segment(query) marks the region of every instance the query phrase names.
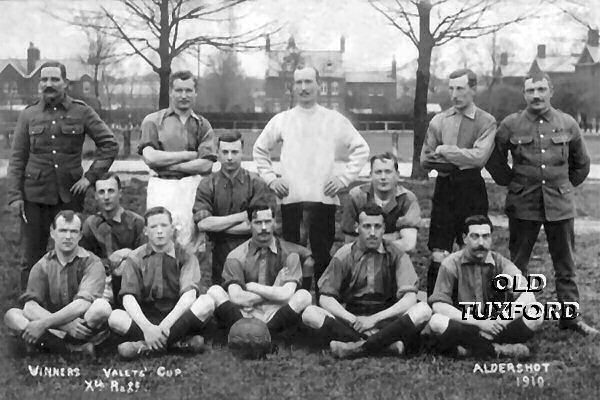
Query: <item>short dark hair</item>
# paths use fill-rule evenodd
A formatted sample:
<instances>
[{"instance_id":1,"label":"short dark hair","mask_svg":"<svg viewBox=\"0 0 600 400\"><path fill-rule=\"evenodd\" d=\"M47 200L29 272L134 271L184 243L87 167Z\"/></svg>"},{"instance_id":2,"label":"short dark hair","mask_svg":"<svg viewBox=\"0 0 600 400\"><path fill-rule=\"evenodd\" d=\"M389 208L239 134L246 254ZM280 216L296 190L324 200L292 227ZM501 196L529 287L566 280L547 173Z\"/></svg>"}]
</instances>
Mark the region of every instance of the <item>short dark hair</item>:
<instances>
[{"instance_id":1,"label":"short dark hair","mask_svg":"<svg viewBox=\"0 0 600 400\"><path fill-rule=\"evenodd\" d=\"M242 138L242 134L238 131L229 131L224 133L217 136L217 147L219 147L221 141L222 142L232 143L237 141L241 141L242 146L242 148L244 143Z\"/></svg>"},{"instance_id":2,"label":"short dark hair","mask_svg":"<svg viewBox=\"0 0 600 400\"><path fill-rule=\"evenodd\" d=\"M376 154L370 158L370 162L371 170L372 170L375 160L385 161L386 160L392 160L394 165L395 170L398 171L398 160L396 156L395 156L390 152L386 152L384 153Z\"/></svg>"},{"instance_id":3,"label":"short dark hair","mask_svg":"<svg viewBox=\"0 0 600 400\"><path fill-rule=\"evenodd\" d=\"M472 225L489 225L490 227L490 232L493 232L493 225L491 221L487 215L474 215L466 218L464 222L463 228L463 232L466 236L467 235L469 231L469 227Z\"/></svg>"},{"instance_id":4,"label":"short dark hair","mask_svg":"<svg viewBox=\"0 0 600 400\"><path fill-rule=\"evenodd\" d=\"M550 88L552 89L553 88L553 84L551 79L549 75L545 72L541 71L537 71L537 72L528 73L523 79L523 87L525 83L525 82L531 78L532 82L537 82L546 79Z\"/></svg>"},{"instance_id":5,"label":"short dark hair","mask_svg":"<svg viewBox=\"0 0 600 400\"><path fill-rule=\"evenodd\" d=\"M195 90L197 86L197 77L193 75L192 71L186 70L180 70L182 71L177 71L171 74L169 78L169 88L173 88L173 82L178 79L183 80L193 79L194 85Z\"/></svg>"},{"instance_id":6,"label":"short dark hair","mask_svg":"<svg viewBox=\"0 0 600 400\"><path fill-rule=\"evenodd\" d=\"M51 224L51 229L56 229L56 224L57 220L61 217L67 222L72 222L76 217L80 222L80 231L82 227L82 219L75 211L71 210L60 210L55 216Z\"/></svg>"},{"instance_id":7,"label":"short dark hair","mask_svg":"<svg viewBox=\"0 0 600 400\"><path fill-rule=\"evenodd\" d=\"M47 67L52 67L61 69L60 70L61 76L63 80L67 81L67 76L66 69L65 65L57 61L48 61L43 63L40 67L40 72L42 71L41 70Z\"/></svg>"},{"instance_id":8,"label":"short dark hair","mask_svg":"<svg viewBox=\"0 0 600 400\"><path fill-rule=\"evenodd\" d=\"M114 179L117 183L119 191L122 187L121 181L117 173L113 172L106 172L102 174L101 174L99 178L97 179L95 183L95 188L97 182L103 180L101 181L112 179Z\"/></svg>"},{"instance_id":9,"label":"short dark hair","mask_svg":"<svg viewBox=\"0 0 600 400\"><path fill-rule=\"evenodd\" d=\"M275 218L276 212L275 207L274 205L263 201L259 201L249 206L246 211L247 211L248 221L252 221L256 215L257 212L260 211L267 210L271 210L273 217L274 220Z\"/></svg>"},{"instance_id":10,"label":"short dark hair","mask_svg":"<svg viewBox=\"0 0 600 400\"><path fill-rule=\"evenodd\" d=\"M307 68L313 69L315 72L315 80L318 82L320 82L320 76L319 72L317 68L311 65L309 65L299 64L294 71L294 73L298 70L304 69Z\"/></svg>"},{"instance_id":11,"label":"short dark hair","mask_svg":"<svg viewBox=\"0 0 600 400\"><path fill-rule=\"evenodd\" d=\"M165 214L169 217L169 220L172 224L172 215L170 211L166 208L162 206L157 206L149 209L145 212L144 217L145 225L146 227L148 223L148 219L152 216L156 215Z\"/></svg>"},{"instance_id":12,"label":"short dark hair","mask_svg":"<svg viewBox=\"0 0 600 400\"><path fill-rule=\"evenodd\" d=\"M363 212L368 216L377 216L381 215L382 217L384 216L384 212L382 208L382 207L372 203L367 203L364 207L360 209L356 216L356 221L359 222L359 217Z\"/></svg>"},{"instance_id":13,"label":"short dark hair","mask_svg":"<svg viewBox=\"0 0 600 400\"><path fill-rule=\"evenodd\" d=\"M468 85L472 88L473 88L477 86L477 76L472 70L467 68L462 68L464 69L459 69L452 72L449 76L450 79L453 79L458 78L464 75L467 75L468 81Z\"/></svg>"}]
</instances>

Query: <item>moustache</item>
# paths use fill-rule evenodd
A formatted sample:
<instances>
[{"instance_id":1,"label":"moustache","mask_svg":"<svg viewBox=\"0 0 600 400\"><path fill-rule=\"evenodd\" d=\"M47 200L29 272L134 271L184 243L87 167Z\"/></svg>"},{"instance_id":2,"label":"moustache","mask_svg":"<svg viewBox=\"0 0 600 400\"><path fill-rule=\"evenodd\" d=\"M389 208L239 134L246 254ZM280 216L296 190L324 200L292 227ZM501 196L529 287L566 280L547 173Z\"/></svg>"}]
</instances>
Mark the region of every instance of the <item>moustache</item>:
<instances>
[{"instance_id":1,"label":"moustache","mask_svg":"<svg viewBox=\"0 0 600 400\"><path fill-rule=\"evenodd\" d=\"M540 98L535 98L531 101L534 103L538 103L542 101Z\"/></svg>"},{"instance_id":2,"label":"moustache","mask_svg":"<svg viewBox=\"0 0 600 400\"><path fill-rule=\"evenodd\" d=\"M482 246L479 246L477 247L473 250L478 251L485 251L488 249Z\"/></svg>"},{"instance_id":3,"label":"moustache","mask_svg":"<svg viewBox=\"0 0 600 400\"><path fill-rule=\"evenodd\" d=\"M56 92L56 89L50 87L43 89L43 93L52 93Z\"/></svg>"},{"instance_id":4,"label":"moustache","mask_svg":"<svg viewBox=\"0 0 600 400\"><path fill-rule=\"evenodd\" d=\"M309 92L304 90L300 92L300 95L309 95Z\"/></svg>"}]
</instances>

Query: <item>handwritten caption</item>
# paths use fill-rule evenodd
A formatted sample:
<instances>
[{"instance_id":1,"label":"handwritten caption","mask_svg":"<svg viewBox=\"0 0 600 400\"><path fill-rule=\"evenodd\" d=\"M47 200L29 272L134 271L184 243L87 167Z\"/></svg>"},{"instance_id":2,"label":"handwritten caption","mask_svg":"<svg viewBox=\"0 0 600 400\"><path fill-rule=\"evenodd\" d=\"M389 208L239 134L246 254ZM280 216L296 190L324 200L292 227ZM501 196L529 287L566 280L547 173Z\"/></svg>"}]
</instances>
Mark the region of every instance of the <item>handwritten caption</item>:
<instances>
[{"instance_id":1,"label":"handwritten caption","mask_svg":"<svg viewBox=\"0 0 600 400\"><path fill-rule=\"evenodd\" d=\"M546 385L545 376L549 371L551 364L547 362L537 363L515 363L508 362L506 363L475 363L472 373L477 374L485 375L494 374L513 374L515 379L515 384L517 387L528 388L542 388Z\"/></svg>"}]
</instances>

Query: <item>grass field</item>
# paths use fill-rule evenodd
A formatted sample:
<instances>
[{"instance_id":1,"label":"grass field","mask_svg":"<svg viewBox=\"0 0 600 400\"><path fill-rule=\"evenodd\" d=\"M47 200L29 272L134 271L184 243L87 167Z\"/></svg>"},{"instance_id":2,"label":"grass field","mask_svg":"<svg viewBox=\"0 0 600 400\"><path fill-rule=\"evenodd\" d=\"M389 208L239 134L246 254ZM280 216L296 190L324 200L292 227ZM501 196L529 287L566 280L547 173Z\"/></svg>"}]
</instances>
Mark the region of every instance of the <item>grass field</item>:
<instances>
[{"instance_id":1,"label":"grass field","mask_svg":"<svg viewBox=\"0 0 600 400\"><path fill-rule=\"evenodd\" d=\"M408 399L600 399L600 343L596 341L558 330L556 322L548 322L531 343L533 358L527 363L542 370L523 373L489 373L473 372L476 366L491 368L494 361L477 359L456 360L429 354L419 354L410 358L376 357L336 362L326 351L304 344L305 340L278 343L279 350L265 361L242 361L232 357L226 348L218 343L206 353L195 357L169 355L128 362L118 360L112 348L107 349L93 362L67 356L41 355L35 357L15 355L3 326L0 330L0 355L2 371L0 378L0 399L38 399L121 398L120 389L127 390L129 382L133 391L127 398L162 399ZM600 239L597 233L577 236L577 267L582 309L590 322L600 327L600 268L599 261ZM17 219L4 211L0 228L0 313L16 303L18 293L18 271L16 267L19 232ZM547 274L549 284L539 297L545 302L556 298L551 263L543 233L534 249L530 271ZM124 205L142 213L145 194L143 182L133 179L125 189ZM420 229L417 250L410 256L423 283L429 256L426 247L428 229ZM31 376L36 366L63 368L79 368L70 372L80 376L50 377ZM421 200L424 216L428 216L431 183L406 183ZM489 187L491 212L501 214L504 191L493 185ZM496 249L507 255L507 233L505 229L497 229L494 234ZM5 203L5 180L0 180L0 205ZM91 200L88 196L85 210L92 211ZM209 272L204 270L203 282L206 287ZM145 371L143 378L138 375L139 370ZM534 380L537 386L525 384ZM92 393L88 385L96 389ZM105 385L101 392L100 382Z\"/></svg>"}]
</instances>

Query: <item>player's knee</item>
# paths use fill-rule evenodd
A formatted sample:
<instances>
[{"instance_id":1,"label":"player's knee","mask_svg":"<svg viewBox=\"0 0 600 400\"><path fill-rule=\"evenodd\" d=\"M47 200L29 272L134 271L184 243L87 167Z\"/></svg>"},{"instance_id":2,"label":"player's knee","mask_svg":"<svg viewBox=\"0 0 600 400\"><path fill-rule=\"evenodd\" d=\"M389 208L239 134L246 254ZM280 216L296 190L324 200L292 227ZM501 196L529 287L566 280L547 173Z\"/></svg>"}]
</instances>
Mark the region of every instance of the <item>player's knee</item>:
<instances>
[{"instance_id":1,"label":"player's knee","mask_svg":"<svg viewBox=\"0 0 600 400\"><path fill-rule=\"evenodd\" d=\"M543 318L530 320L529 319L523 318L523 321L526 326L531 330L534 331L536 331L542 326L543 322Z\"/></svg>"},{"instance_id":2,"label":"player's knee","mask_svg":"<svg viewBox=\"0 0 600 400\"><path fill-rule=\"evenodd\" d=\"M109 303L106 299L96 299L91 305L85 314L84 319L89 323L102 323L107 321L110 316L112 312L112 308Z\"/></svg>"},{"instance_id":3,"label":"player's knee","mask_svg":"<svg viewBox=\"0 0 600 400\"><path fill-rule=\"evenodd\" d=\"M227 293L221 286L217 285L212 285L207 291L207 295L211 297L213 300L216 306L218 306L223 303L229 300L229 297Z\"/></svg>"},{"instance_id":4,"label":"player's knee","mask_svg":"<svg viewBox=\"0 0 600 400\"><path fill-rule=\"evenodd\" d=\"M441 314L433 314L430 319L429 321L429 325L431 329L432 332L439 335L444 333L446 330L448 326L449 320L449 318Z\"/></svg>"},{"instance_id":5,"label":"player's knee","mask_svg":"<svg viewBox=\"0 0 600 400\"><path fill-rule=\"evenodd\" d=\"M25 328L28 322L28 321L25 317L22 309L12 308L7 311L4 316L4 322L7 327L13 330L21 330Z\"/></svg>"},{"instance_id":6,"label":"player's knee","mask_svg":"<svg viewBox=\"0 0 600 400\"><path fill-rule=\"evenodd\" d=\"M126 333L130 326L132 321L130 316L123 310L115 310L111 312L111 313L108 319L108 324L110 329L117 333L122 335Z\"/></svg>"},{"instance_id":7,"label":"player's knee","mask_svg":"<svg viewBox=\"0 0 600 400\"><path fill-rule=\"evenodd\" d=\"M294 293L294 294L290 300L289 304L292 309L297 312L301 312L305 309L312 304L312 298L311 293L304 289L301 289Z\"/></svg>"},{"instance_id":8,"label":"player's knee","mask_svg":"<svg viewBox=\"0 0 600 400\"><path fill-rule=\"evenodd\" d=\"M317 306L310 305L303 311L302 316L302 321L305 325L315 329L321 328L324 322L325 316L322 312L320 312Z\"/></svg>"},{"instance_id":9,"label":"player's knee","mask_svg":"<svg viewBox=\"0 0 600 400\"><path fill-rule=\"evenodd\" d=\"M420 302L415 305L409 309L408 314L414 325L420 325L425 323L431 319L432 315L432 310L427 303Z\"/></svg>"},{"instance_id":10,"label":"player's knee","mask_svg":"<svg viewBox=\"0 0 600 400\"><path fill-rule=\"evenodd\" d=\"M205 294L198 297L191 306L190 309L193 314L200 319L204 320L212 315L214 311L215 307L215 303L213 298L207 294Z\"/></svg>"}]
</instances>

